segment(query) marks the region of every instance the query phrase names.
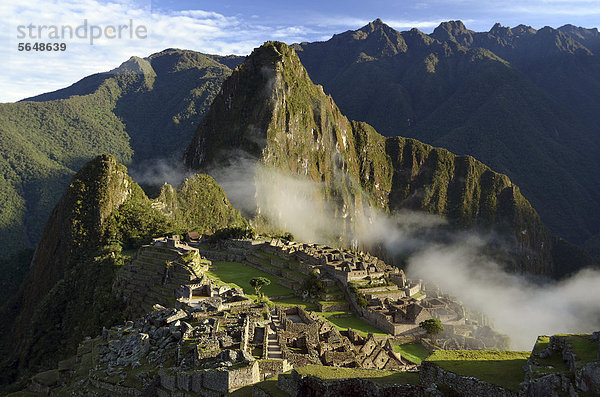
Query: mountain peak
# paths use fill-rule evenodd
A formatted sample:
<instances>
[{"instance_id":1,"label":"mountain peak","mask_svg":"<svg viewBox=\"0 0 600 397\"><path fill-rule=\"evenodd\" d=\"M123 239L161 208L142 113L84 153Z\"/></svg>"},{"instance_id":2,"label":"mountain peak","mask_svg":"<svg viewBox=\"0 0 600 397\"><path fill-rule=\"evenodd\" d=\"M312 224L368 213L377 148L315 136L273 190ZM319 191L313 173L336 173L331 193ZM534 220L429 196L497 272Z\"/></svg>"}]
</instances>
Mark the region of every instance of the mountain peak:
<instances>
[{"instance_id":1,"label":"mountain peak","mask_svg":"<svg viewBox=\"0 0 600 397\"><path fill-rule=\"evenodd\" d=\"M130 59L123 63L117 68L110 71L109 73L118 74L127 74L134 73L132 74L154 75L156 74L153 69L149 61L145 59L140 58L136 56L132 56Z\"/></svg>"},{"instance_id":2,"label":"mountain peak","mask_svg":"<svg viewBox=\"0 0 600 397\"><path fill-rule=\"evenodd\" d=\"M228 162L227 156L221 156L222 152L220 148L224 146L237 148L252 156L259 156L266 145L270 126L268 120L272 119L275 112L289 99L297 105L309 98L319 96L294 49L282 42L270 41L255 49L224 83L221 92L214 100L210 110L200 124L193 140L186 151L185 162L188 167L198 169L212 163ZM325 97L321 88L319 94Z\"/></svg>"},{"instance_id":3,"label":"mountain peak","mask_svg":"<svg viewBox=\"0 0 600 397\"><path fill-rule=\"evenodd\" d=\"M497 36L507 36L512 35L512 31L509 27L505 27L503 26L499 23L495 23L491 29L490 29L489 33L494 35Z\"/></svg>"},{"instance_id":4,"label":"mountain peak","mask_svg":"<svg viewBox=\"0 0 600 397\"><path fill-rule=\"evenodd\" d=\"M393 34L393 32L399 33L394 29L386 24L379 18L378 18L364 26L356 31L350 31L356 33L362 33L364 38L371 34L375 32L381 32L384 34Z\"/></svg>"},{"instance_id":5,"label":"mountain peak","mask_svg":"<svg viewBox=\"0 0 600 397\"><path fill-rule=\"evenodd\" d=\"M435 28L434 32L442 30L453 34L458 33L465 33L469 32L465 25L464 24L461 20L451 20L449 21L443 22L436 28Z\"/></svg>"},{"instance_id":6,"label":"mountain peak","mask_svg":"<svg viewBox=\"0 0 600 397\"><path fill-rule=\"evenodd\" d=\"M286 57L292 56L295 54L294 50L283 42L275 41L268 41L261 46L253 50L249 57L253 62L264 62L273 63L277 61L281 60Z\"/></svg>"},{"instance_id":7,"label":"mountain peak","mask_svg":"<svg viewBox=\"0 0 600 397\"><path fill-rule=\"evenodd\" d=\"M440 41L453 41L465 45L470 45L473 40L472 36L474 32L468 30L462 21L458 20L450 20L452 21L443 22L436 28L430 36Z\"/></svg>"}]
</instances>

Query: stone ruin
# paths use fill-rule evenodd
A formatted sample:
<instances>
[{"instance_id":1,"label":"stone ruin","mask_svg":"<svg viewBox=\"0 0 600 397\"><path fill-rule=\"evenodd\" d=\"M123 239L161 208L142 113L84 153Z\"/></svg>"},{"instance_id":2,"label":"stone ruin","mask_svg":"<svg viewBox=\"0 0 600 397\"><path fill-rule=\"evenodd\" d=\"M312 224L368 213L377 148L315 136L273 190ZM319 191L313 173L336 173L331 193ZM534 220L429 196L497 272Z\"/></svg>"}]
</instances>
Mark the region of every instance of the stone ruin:
<instances>
[{"instance_id":1,"label":"stone ruin","mask_svg":"<svg viewBox=\"0 0 600 397\"><path fill-rule=\"evenodd\" d=\"M154 304L185 309L203 311L215 309L224 310L233 307L248 306L253 305L251 301L245 297L241 289L227 286L220 286L204 274L211 262L200 255L199 250L179 240L178 236L162 238L155 238L151 244L140 247L130 264L126 264L120 269L113 287L117 296L123 299L127 306L127 314L131 316L138 316L151 311Z\"/></svg>"},{"instance_id":2,"label":"stone ruin","mask_svg":"<svg viewBox=\"0 0 600 397\"><path fill-rule=\"evenodd\" d=\"M302 366L311 364L341 367L359 367L377 369L400 370L412 369L414 366L395 353L391 344L385 340L378 340L370 333L366 338L354 330L340 331L331 323L313 313L307 313L302 307L283 308L277 307L275 315L279 318L283 328L278 331L278 340L283 352L283 358L295 366Z\"/></svg>"},{"instance_id":3,"label":"stone ruin","mask_svg":"<svg viewBox=\"0 0 600 397\"><path fill-rule=\"evenodd\" d=\"M234 256L236 260L249 266L255 267L276 277L275 281L282 285L295 290L298 295L302 293L301 289L304 281L312 274L318 274L325 286L338 289L337 298L331 298L324 294L318 303L320 311L346 311L351 308L368 322L394 336L422 333L418 326L421 321L431 318L437 318L447 325L463 325L467 323L465 310L460 303L432 288L430 297L426 294L421 280L408 280L402 270L389 265L377 258L366 253L334 248L324 245L293 242L277 239L270 240L228 240L220 242L215 249L200 251L210 259L221 260L223 256ZM366 307L359 307L356 300L360 294L367 302Z\"/></svg>"}]
</instances>

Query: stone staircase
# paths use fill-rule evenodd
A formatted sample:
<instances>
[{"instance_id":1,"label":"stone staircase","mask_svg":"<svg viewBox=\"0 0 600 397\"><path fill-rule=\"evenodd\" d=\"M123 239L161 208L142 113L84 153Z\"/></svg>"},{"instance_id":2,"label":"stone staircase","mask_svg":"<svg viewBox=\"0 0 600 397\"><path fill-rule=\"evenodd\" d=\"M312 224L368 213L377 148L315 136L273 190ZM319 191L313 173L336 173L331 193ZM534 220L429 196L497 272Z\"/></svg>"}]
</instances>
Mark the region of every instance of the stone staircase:
<instances>
[{"instance_id":1,"label":"stone staircase","mask_svg":"<svg viewBox=\"0 0 600 397\"><path fill-rule=\"evenodd\" d=\"M276 330L280 328L281 326L279 319L272 311L272 320L270 326L266 328L268 333L267 342L267 359L282 359L283 357L281 348L278 342L277 337Z\"/></svg>"}]
</instances>

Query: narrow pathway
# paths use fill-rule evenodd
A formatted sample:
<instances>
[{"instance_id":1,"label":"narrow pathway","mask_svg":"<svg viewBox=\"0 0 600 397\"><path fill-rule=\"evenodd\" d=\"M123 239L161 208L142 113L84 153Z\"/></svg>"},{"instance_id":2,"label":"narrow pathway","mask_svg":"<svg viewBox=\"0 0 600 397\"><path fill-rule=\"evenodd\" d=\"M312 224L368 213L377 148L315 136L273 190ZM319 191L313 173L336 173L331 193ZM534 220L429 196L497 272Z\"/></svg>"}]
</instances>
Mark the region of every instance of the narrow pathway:
<instances>
[{"instance_id":1,"label":"narrow pathway","mask_svg":"<svg viewBox=\"0 0 600 397\"><path fill-rule=\"evenodd\" d=\"M282 352L281 348L278 343L277 337L276 330L280 328L280 323L279 319L275 315L274 309L271 313L272 317L272 321L266 329L268 333L267 344L267 359L282 359Z\"/></svg>"}]
</instances>

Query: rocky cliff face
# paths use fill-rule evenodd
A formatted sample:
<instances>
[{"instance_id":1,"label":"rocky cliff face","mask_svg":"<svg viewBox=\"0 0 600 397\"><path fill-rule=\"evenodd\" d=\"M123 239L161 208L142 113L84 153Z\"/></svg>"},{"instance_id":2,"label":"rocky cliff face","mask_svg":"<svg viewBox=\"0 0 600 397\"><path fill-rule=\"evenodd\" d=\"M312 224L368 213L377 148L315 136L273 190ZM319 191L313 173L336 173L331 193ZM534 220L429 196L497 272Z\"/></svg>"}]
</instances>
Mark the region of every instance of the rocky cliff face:
<instances>
[{"instance_id":1,"label":"rocky cliff face","mask_svg":"<svg viewBox=\"0 0 600 397\"><path fill-rule=\"evenodd\" d=\"M383 137L367 124L349 121L340 111L331 97L325 94L320 86L314 85L293 49L283 43L269 42L254 51L224 84L207 115L200 125L185 155L186 165L194 169L208 169L232 160L241 152L248 154L258 163L305 177L323 187L320 198L334 204L336 217L343 220L344 228L351 229L355 217L371 206L387 211L409 208L446 216L454 226L498 229L511 237L520 253L520 270L552 274L552 261L550 257L551 237L535 211L507 176L496 173L470 156L457 156L444 149L435 148L412 139Z\"/></svg>"},{"instance_id":2,"label":"rocky cliff face","mask_svg":"<svg viewBox=\"0 0 600 397\"><path fill-rule=\"evenodd\" d=\"M126 202L134 198L141 190L127 175L126 169L111 156L103 155L86 164L75 176L61 199L55 207L44 230L42 239L34 255L29 272L16 296L2 308L2 314L8 316L8 321L2 323L3 381L12 380L24 368L39 368L53 361L55 357L74 347L68 345L75 342L87 332L97 329L103 321L109 322L119 317L118 312L110 312L117 304L109 292L113 273L118 263L114 251L106 248L106 233L111 214Z\"/></svg>"}]
</instances>

